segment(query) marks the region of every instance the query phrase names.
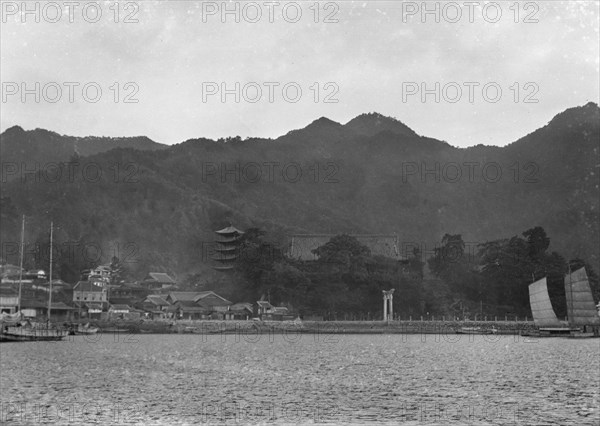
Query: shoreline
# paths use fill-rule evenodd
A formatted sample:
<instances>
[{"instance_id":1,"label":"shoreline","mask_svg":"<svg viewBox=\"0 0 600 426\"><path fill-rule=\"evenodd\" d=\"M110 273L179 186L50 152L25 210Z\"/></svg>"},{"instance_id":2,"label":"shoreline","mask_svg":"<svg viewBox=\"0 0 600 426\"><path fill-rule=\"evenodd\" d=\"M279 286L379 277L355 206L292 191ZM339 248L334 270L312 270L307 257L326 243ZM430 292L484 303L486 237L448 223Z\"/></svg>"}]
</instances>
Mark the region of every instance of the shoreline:
<instances>
[{"instance_id":1,"label":"shoreline","mask_svg":"<svg viewBox=\"0 0 600 426\"><path fill-rule=\"evenodd\" d=\"M410 321L406 320L394 321L261 321L186 320L170 321L145 320L141 321L120 320L104 321L90 321L91 326L98 327L98 333L161 334L234 334L239 333L248 335L269 334L452 334L461 333L461 328L469 328L469 331L461 334L501 334L516 335L538 331L533 321Z\"/></svg>"}]
</instances>

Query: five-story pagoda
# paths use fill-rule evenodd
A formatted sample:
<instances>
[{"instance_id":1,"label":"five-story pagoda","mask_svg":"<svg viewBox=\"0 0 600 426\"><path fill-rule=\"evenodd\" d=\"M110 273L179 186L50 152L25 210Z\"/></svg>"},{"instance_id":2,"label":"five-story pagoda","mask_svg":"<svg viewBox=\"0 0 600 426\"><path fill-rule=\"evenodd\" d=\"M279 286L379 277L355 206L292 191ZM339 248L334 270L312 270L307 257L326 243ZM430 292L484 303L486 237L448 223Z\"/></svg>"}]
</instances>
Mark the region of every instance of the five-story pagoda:
<instances>
[{"instance_id":1,"label":"five-story pagoda","mask_svg":"<svg viewBox=\"0 0 600 426\"><path fill-rule=\"evenodd\" d=\"M215 241L215 254L212 259L218 262L218 266L214 266L215 269L221 271L225 271L233 269L239 254L240 237L245 233L241 231L231 225L223 229L216 231L217 237Z\"/></svg>"}]
</instances>

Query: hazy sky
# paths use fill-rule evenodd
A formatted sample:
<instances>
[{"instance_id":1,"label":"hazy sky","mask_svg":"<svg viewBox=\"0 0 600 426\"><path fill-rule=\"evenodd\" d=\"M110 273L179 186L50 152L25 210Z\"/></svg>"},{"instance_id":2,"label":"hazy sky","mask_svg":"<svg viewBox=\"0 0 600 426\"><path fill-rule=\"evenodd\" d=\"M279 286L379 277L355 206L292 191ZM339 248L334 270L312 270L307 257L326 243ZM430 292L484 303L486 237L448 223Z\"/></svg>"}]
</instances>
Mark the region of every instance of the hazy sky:
<instances>
[{"instance_id":1,"label":"hazy sky","mask_svg":"<svg viewBox=\"0 0 600 426\"><path fill-rule=\"evenodd\" d=\"M424 15L420 2L378 1L304 2L229 2L226 7L235 13L222 15L224 2L176 1L111 2L98 2L102 15L97 17L98 8L87 2L27 2L32 13L22 15L21 2L2 2L0 78L2 82L1 131L18 124L26 129L43 128L70 135L126 136L145 135L156 141L171 144L198 137L250 136L275 137L305 126L321 116L343 123L364 112L376 112L397 118L422 135L438 138L457 146L484 144L505 145L539 128L564 109L599 100L599 1L577 2L470 2L427 2L432 13ZM221 99L221 84L231 92ZM421 87L432 91L422 100ZM23 88L32 91L23 97Z\"/></svg>"}]
</instances>

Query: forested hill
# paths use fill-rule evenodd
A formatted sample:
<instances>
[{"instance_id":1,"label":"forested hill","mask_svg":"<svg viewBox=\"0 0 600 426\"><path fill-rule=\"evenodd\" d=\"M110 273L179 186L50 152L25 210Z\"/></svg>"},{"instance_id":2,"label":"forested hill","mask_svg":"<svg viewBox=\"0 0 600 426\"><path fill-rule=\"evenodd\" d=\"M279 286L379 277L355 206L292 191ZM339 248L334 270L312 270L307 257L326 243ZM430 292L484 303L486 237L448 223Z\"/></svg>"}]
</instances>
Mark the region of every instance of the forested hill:
<instances>
[{"instance_id":1,"label":"forested hill","mask_svg":"<svg viewBox=\"0 0 600 426\"><path fill-rule=\"evenodd\" d=\"M213 231L231 222L238 228L258 227L283 244L290 233L396 233L404 246L419 244L427 254L445 233L460 234L468 245L511 236L535 226L543 226L552 242L551 250L557 250L567 258L580 257L598 269L600 258L599 214L599 167L600 109L593 103L561 112L543 127L504 148L480 145L463 149L417 134L400 121L377 114L362 114L345 125L323 118L274 140L229 138L225 140L192 139L168 148L143 137L118 139L68 137L44 130L25 131L15 126L0 135L2 163L1 242L18 241L21 213L27 214L27 241L47 241L47 230L50 219L58 225L57 242L82 244L92 242L102 247L103 262L110 260L116 246L135 271L162 270L180 274L210 269L205 247L214 239ZM62 266L68 276L87 261L80 254L72 264ZM23 171L35 169L38 162L38 175Z\"/></svg>"}]
</instances>

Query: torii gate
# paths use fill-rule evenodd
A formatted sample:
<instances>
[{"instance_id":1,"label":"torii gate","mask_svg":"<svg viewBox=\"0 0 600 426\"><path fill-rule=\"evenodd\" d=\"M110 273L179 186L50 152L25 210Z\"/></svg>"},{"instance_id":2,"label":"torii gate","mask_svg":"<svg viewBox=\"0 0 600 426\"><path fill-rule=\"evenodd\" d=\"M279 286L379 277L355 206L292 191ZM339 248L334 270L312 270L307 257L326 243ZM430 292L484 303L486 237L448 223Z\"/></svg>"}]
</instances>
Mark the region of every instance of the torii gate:
<instances>
[{"instance_id":1,"label":"torii gate","mask_svg":"<svg viewBox=\"0 0 600 426\"><path fill-rule=\"evenodd\" d=\"M391 289L388 291L383 290L383 319L384 321L388 321L393 320L393 294L395 290L396 289ZM388 300L389 302L389 314L388 311Z\"/></svg>"}]
</instances>

